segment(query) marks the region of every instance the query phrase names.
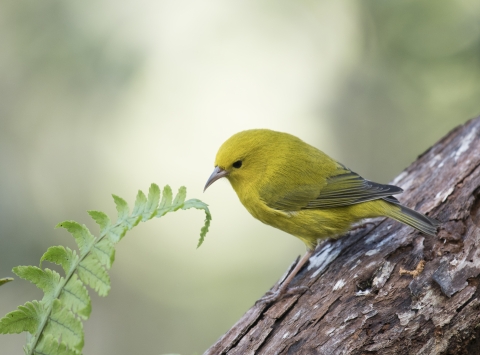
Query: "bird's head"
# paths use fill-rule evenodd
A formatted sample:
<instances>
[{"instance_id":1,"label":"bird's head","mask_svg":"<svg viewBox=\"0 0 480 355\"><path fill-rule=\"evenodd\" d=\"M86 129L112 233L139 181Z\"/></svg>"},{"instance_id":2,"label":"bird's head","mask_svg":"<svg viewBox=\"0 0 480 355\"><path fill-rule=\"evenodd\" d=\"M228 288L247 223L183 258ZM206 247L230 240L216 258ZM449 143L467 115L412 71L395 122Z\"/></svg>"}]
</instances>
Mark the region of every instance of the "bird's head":
<instances>
[{"instance_id":1,"label":"bird's head","mask_svg":"<svg viewBox=\"0 0 480 355\"><path fill-rule=\"evenodd\" d=\"M281 133L265 129L255 129L240 132L234 135L222 144L217 153L214 165L215 169L207 181L204 191L214 182L223 177L227 178L237 192L239 187L246 187L261 178L272 155L272 148L275 144L275 136Z\"/></svg>"}]
</instances>

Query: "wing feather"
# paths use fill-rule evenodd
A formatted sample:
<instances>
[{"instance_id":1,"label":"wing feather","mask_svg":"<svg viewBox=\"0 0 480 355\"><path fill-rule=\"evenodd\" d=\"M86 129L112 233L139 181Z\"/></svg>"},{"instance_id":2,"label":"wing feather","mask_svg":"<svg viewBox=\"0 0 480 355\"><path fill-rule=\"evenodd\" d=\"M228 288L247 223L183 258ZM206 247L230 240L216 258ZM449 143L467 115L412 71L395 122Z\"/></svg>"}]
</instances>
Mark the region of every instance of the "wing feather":
<instances>
[{"instance_id":1,"label":"wing feather","mask_svg":"<svg viewBox=\"0 0 480 355\"><path fill-rule=\"evenodd\" d=\"M399 203L392 195L400 193L404 190L396 186L381 184L364 179L354 172L347 170L343 170L344 172L338 175L328 178L326 186L321 190L320 194L316 199L309 201L304 208L310 209L313 208L329 208L345 206L378 199L386 199L390 202Z\"/></svg>"},{"instance_id":2,"label":"wing feather","mask_svg":"<svg viewBox=\"0 0 480 355\"><path fill-rule=\"evenodd\" d=\"M378 199L383 199L389 202L399 204L398 200L391 195L398 194L404 191L396 186L376 183L362 178L362 177L339 164L337 174L330 177L324 180L323 187L317 186L300 186L269 205L269 207L280 210L316 209L340 207Z\"/></svg>"}]
</instances>

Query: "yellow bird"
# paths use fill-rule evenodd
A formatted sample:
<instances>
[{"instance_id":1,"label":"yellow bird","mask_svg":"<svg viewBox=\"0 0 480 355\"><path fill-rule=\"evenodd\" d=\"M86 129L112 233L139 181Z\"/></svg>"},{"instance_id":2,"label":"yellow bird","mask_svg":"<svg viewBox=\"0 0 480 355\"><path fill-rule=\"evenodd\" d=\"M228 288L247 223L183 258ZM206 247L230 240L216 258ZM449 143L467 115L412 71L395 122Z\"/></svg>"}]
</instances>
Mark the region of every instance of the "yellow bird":
<instances>
[{"instance_id":1,"label":"yellow bird","mask_svg":"<svg viewBox=\"0 0 480 355\"><path fill-rule=\"evenodd\" d=\"M214 182L224 176L228 179L242 203L252 216L266 224L286 232L300 239L306 244L307 252L280 287L261 300L265 302L271 302L277 299L287 291L288 284L309 258L320 241L330 238L336 238L347 232L353 224L365 218L386 216L406 224L428 235L435 235L439 222L402 205L392 195L402 193L402 189L392 185L386 185L368 181L334 160L318 149L289 134L266 129L253 129L237 133L224 142L218 151L215 161L215 168L205 186L205 190ZM298 287L287 292L298 292Z\"/></svg>"}]
</instances>

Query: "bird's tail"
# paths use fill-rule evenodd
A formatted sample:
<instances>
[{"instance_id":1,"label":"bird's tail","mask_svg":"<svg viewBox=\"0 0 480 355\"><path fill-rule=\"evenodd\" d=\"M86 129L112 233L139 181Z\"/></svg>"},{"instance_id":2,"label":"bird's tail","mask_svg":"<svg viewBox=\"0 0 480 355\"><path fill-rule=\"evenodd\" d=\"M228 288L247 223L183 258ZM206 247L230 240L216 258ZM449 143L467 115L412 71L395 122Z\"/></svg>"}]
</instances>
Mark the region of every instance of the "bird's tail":
<instances>
[{"instance_id":1,"label":"bird's tail","mask_svg":"<svg viewBox=\"0 0 480 355\"><path fill-rule=\"evenodd\" d=\"M390 209L389 213L389 217L408 225L428 235L435 236L437 231L437 227L441 224L439 221L432 218L426 216L420 213L406 207L398 204L398 208L394 208Z\"/></svg>"}]
</instances>

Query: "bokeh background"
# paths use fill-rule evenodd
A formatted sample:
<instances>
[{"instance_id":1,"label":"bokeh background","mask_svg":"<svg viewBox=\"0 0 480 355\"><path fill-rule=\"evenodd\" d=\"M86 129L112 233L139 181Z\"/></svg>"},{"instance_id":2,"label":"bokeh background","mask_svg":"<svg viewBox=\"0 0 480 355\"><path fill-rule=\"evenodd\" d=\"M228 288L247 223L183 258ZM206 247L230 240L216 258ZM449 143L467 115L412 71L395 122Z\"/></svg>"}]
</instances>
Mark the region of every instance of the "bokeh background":
<instances>
[{"instance_id":1,"label":"bokeh background","mask_svg":"<svg viewBox=\"0 0 480 355\"><path fill-rule=\"evenodd\" d=\"M137 189L147 190L151 183L188 188L188 198L199 198L209 204L214 218L203 247L195 249L204 216L199 210L179 211L135 228L118 246L115 263L111 272L112 289L108 298L93 297L93 314L85 324L86 339L85 354L200 354L220 337L282 274L296 256L305 252L301 242L253 219L240 204L227 181L219 181L202 194L203 185L213 169L213 159L220 144L232 134L244 129L264 127L293 133L331 155L365 177L385 184L454 126L480 114L480 4L479 0L423 1L232 0L82 1L3 1L0 5L0 277L10 277L12 266L37 264L43 252L53 244L74 245L67 232L52 229L61 220L74 219L96 230L85 211L92 208L115 215L111 192L133 203ZM29 300L42 297L36 287L18 278L0 289L0 316ZM25 335L1 335L1 354L21 354Z\"/></svg>"}]
</instances>

